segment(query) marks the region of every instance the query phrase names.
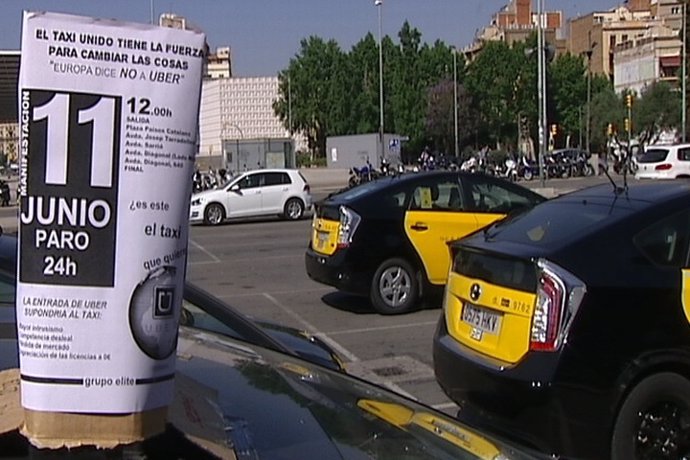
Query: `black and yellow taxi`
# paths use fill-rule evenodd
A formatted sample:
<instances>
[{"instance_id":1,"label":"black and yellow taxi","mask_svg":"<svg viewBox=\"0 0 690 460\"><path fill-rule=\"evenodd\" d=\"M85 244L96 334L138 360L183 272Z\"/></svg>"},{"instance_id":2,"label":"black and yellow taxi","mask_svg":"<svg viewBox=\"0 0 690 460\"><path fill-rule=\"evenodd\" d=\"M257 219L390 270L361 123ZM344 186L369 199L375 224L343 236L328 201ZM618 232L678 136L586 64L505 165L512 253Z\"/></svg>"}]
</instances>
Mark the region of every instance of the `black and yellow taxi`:
<instances>
[{"instance_id":1,"label":"black and yellow taxi","mask_svg":"<svg viewBox=\"0 0 690 460\"><path fill-rule=\"evenodd\" d=\"M446 394L460 406L458 418L507 435L559 457L603 459L690 459L690 182L669 183L645 182L623 187L605 184L558 197L451 244L452 264L444 296L444 311L434 337L433 353L435 377Z\"/></svg>"},{"instance_id":2,"label":"black and yellow taxi","mask_svg":"<svg viewBox=\"0 0 690 460\"><path fill-rule=\"evenodd\" d=\"M446 281L450 263L447 243L477 230L513 212L534 206L546 199L524 187L497 178L480 174L446 171L430 171L383 178L345 190L315 204L311 238L305 257L306 271L312 279L347 292L369 297L374 308L382 314L395 314L411 311L417 304L419 299L437 287L441 290Z\"/></svg>"}]
</instances>

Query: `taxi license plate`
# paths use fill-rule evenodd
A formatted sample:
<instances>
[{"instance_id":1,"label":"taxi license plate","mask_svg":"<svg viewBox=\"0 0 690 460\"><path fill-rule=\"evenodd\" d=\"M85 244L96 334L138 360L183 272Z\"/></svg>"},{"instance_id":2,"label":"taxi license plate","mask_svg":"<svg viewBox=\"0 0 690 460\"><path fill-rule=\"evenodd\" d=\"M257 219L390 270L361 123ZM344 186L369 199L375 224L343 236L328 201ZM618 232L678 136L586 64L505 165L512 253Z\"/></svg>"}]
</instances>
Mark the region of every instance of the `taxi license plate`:
<instances>
[{"instance_id":1,"label":"taxi license plate","mask_svg":"<svg viewBox=\"0 0 690 460\"><path fill-rule=\"evenodd\" d=\"M462 321L467 323L474 328L490 334L497 334L500 325L501 315L493 312L487 309L481 308L465 302L462 313Z\"/></svg>"}]
</instances>

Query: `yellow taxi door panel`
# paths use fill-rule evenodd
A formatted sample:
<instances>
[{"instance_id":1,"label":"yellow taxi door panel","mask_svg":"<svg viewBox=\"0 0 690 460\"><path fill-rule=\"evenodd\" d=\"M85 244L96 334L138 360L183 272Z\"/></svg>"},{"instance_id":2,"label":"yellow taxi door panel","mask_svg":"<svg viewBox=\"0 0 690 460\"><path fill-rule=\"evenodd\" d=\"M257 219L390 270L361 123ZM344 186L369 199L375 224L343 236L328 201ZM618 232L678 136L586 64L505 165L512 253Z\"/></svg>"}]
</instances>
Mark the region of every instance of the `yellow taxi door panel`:
<instances>
[{"instance_id":1,"label":"yellow taxi door panel","mask_svg":"<svg viewBox=\"0 0 690 460\"><path fill-rule=\"evenodd\" d=\"M683 307L686 319L690 322L690 269L682 269L682 290L681 294Z\"/></svg>"},{"instance_id":2,"label":"yellow taxi door panel","mask_svg":"<svg viewBox=\"0 0 690 460\"><path fill-rule=\"evenodd\" d=\"M443 211L439 210L408 210L405 216L405 230L406 234L422 261L429 281L434 284L441 285L446 282L450 263L450 256L447 242L457 239L474 231L478 226L473 214L469 213Z\"/></svg>"},{"instance_id":3,"label":"yellow taxi door panel","mask_svg":"<svg viewBox=\"0 0 690 460\"><path fill-rule=\"evenodd\" d=\"M476 220L477 224L477 228L481 228L485 227L494 222L505 217L505 214L491 213L475 213L474 216Z\"/></svg>"}]
</instances>

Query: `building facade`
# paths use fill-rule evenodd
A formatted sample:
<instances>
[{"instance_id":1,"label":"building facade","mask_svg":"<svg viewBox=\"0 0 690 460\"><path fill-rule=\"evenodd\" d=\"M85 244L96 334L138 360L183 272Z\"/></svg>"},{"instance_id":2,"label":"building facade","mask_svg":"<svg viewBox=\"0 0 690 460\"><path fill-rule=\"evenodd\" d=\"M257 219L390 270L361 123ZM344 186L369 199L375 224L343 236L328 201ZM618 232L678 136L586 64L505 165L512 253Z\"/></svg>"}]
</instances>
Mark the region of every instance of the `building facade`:
<instances>
[{"instance_id":1,"label":"building facade","mask_svg":"<svg viewBox=\"0 0 690 460\"><path fill-rule=\"evenodd\" d=\"M206 65L204 71L204 78L211 79L224 78L228 78L232 77L231 56L231 47L218 47L214 53L209 53L206 58Z\"/></svg>"},{"instance_id":2,"label":"building facade","mask_svg":"<svg viewBox=\"0 0 690 460\"><path fill-rule=\"evenodd\" d=\"M639 93L646 86L657 81L666 81L677 84L680 65L682 44L678 37L682 26L682 0L628 0L625 5L602 12L595 12L569 20L569 49L572 54L591 55L590 70L594 73L606 75L619 93L629 89Z\"/></svg>"},{"instance_id":3,"label":"building facade","mask_svg":"<svg viewBox=\"0 0 690 460\"><path fill-rule=\"evenodd\" d=\"M17 97L20 58L20 51L0 51L0 162L4 161L9 162L16 162L18 158L19 129L18 128L18 95Z\"/></svg>"},{"instance_id":4,"label":"building facade","mask_svg":"<svg viewBox=\"0 0 690 460\"><path fill-rule=\"evenodd\" d=\"M628 90L640 94L646 86L659 81L666 81L674 86L678 84L681 61L681 52L682 44L676 32L666 27L662 27L652 31L650 35L640 38L636 38L620 44L614 50L614 65L613 76L614 89L618 94Z\"/></svg>"},{"instance_id":5,"label":"building facade","mask_svg":"<svg viewBox=\"0 0 690 460\"><path fill-rule=\"evenodd\" d=\"M197 157L201 167L210 166L229 169L235 172L258 167L295 167L295 150L303 148L303 142L293 142L291 136L273 110L273 103L279 96L279 84L278 77L242 77L209 79L203 81L199 125L199 152Z\"/></svg>"},{"instance_id":6,"label":"building facade","mask_svg":"<svg viewBox=\"0 0 690 460\"><path fill-rule=\"evenodd\" d=\"M547 42L556 48L556 54L563 52L567 49L563 27L563 13L559 11L547 11L542 13L541 17L532 9L532 0L510 0L509 4L493 16L491 24L478 31L472 44L466 47L463 51L469 61L473 60L482 50L486 42L493 41L501 41L511 45L516 42L524 41L535 32L540 21L544 31Z\"/></svg>"}]
</instances>

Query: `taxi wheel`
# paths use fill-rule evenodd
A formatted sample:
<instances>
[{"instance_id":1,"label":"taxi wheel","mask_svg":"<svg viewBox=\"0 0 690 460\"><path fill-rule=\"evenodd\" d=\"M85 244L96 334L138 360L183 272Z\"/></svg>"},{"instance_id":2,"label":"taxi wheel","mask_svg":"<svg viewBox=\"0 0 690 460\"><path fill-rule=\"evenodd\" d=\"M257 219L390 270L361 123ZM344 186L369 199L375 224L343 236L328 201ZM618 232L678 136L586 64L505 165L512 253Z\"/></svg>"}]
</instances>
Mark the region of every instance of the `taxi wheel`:
<instances>
[{"instance_id":1,"label":"taxi wheel","mask_svg":"<svg viewBox=\"0 0 690 460\"><path fill-rule=\"evenodd\" d=\"M284 207L284 211L283 215L285 219L292 220L296 220L300 219L303 215L304 211L304 206L301 200L294 198L290 198L286 203Z\"/></svg>"},{"instance_id":2,"label":"taxi wheel","mask_svg":"<svg viewBox=\"0 0 690 460\"><path fill-rule=\"evenodd\" d=\"M371 301L374 307L379 313L388 315L406 313L413 309L417 301L419 291L414 269L406 260L398 258L393 258L387 260L380 265L374 276L371 289Z\"/></svg>"},{"instance_id":3,"label":"taxi wheel","mask_svg":"<svg viewBox=\"0 0 690 460\"><path fill-rule=\"evenodd\" d=\"M611 458L615 460L652 458L665 459L677 459L690 457L690 381L682 376L674 373L660 373L645 379L632 390L623 404L617 417L612 438Z\"/></svg>"},{"instance_id":4,"label":"taxi wheel","mask_svg":"<svg viewBox=\"0 0 690 460\"><path fill-rule=\"evenodd\" d=\"M217 225L223 222L225 218L225 211L221 205L217 203L212 203L205 208L204 215L204 223L208 225Z\"/></svg>"}]
</instances>

